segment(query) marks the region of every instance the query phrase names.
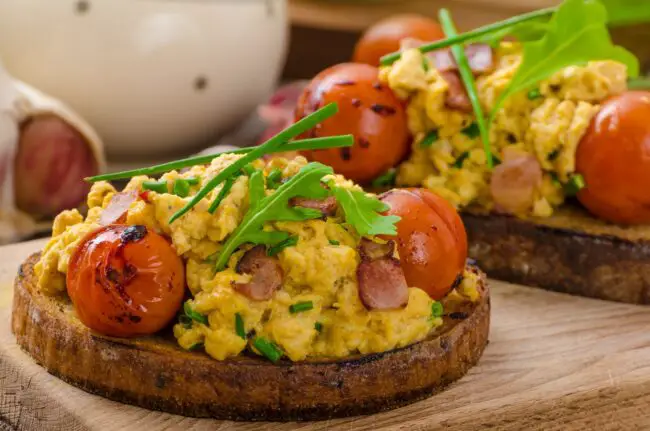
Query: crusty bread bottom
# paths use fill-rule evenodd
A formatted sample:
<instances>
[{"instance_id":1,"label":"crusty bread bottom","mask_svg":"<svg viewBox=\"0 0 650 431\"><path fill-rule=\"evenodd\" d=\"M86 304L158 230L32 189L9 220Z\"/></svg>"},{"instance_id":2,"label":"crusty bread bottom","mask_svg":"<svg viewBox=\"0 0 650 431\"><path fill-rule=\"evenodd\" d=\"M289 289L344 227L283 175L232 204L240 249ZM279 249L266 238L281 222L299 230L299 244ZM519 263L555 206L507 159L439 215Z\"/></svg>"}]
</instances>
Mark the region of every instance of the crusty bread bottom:
<instances>
[{"instance_id":1,"label":"crusty bread bottom","mask_svg":"<svg viewBox=\"0 0 650 431\"><path fill-rule=\"evenodd\" d=\"M39 256L35 253L22 265L16 278L12 320L12 329L19 345L50 373L86 391L118 401L143 407L188 416L238 420L309 420L371 413L401 406L429 396L461 377L478 361L487 343L490 318L489 292L483 276L481 280L482 299L467 312L455 313L452 318L447 317L439 333L429 339L407 347L383 353L353 357L338 361L310 361L295 363L284 361L273 364L260 358L245 356L225 361L216 361L201 353L187 352L179 348L171 337L153 337L128 340L102 337L92 333L78 321L67 298L46 297L36 290L33 267Z\"/></svg>"},{"instance_id":2,"label":"crusty bread bottom","mask_svg":"<svg viewBox=\"0 0 650 431\"><path fill-rule=\"evenodd\" d=\"M468 235L470 257L476 259L479 266L491 277L506 281L572 294L608 300L640 304L650 304L650 226L634 226L626 227L609 224L590 215L576 206L566 205L550 218L524 220L504 215L466 213L462 214Z\"/></svg>"}]
</instances>

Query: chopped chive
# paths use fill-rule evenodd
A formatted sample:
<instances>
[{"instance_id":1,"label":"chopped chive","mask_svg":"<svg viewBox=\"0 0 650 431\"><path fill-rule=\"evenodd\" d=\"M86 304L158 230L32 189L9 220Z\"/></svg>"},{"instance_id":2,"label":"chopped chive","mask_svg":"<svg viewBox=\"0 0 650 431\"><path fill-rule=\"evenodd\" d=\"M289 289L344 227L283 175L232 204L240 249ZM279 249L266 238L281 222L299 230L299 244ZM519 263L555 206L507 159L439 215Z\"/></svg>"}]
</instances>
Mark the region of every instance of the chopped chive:
<instances>
[{"instance_id":1,"label":"chopped chive","mask_svg":"<svg viewBox=\"0 0 650 431\"><path fill-rule=\"evenodd\" d=\"M280 185L282 176L282 171L278 168L274 168L268 175L266 178L267 184L267 188L271 189L275 189Z\"/></svg>"},{"instance_id":2,"label":"chopped chive","mask_svg":"<svg viewBox=\"0 0 650 431\"><path fill-rule=\"evenodd\" d=\"M335 245L336 246L340 245L340 242L336 240L329 240L329 242L331 245Z\"/></svg>"},{"instance_id":3,"label":"chopped chive","mask_svg":"<svg viewBox=\"0 0 650 431\"><path fill-rule=\"evenodd\" d=\"M539 89L540 88L538 88L530 90L527 94L527 96L529 100L534 100L542 97L542 95Z\"/></svg>"},{"instance_id":4,"label":"chopped chive","mask_svg":"<svg viewBox=\"0 0 650 431\"><path fill-rule=\"evenodd\" d=\"M277 362L283 355L282 351L273 343L266 339L262 337L256 337L253 342L253 346L264 356L273 362Z\"/></svg>"},{"instance_id":5,"label":"chopped chive","mask_svg":"<svg viewBox=\"0 0 650 431\"><path fill-rule=\"evenodd\" d=\"M440 302L436 301L435 300L432 304L431 309L431 314L432 318L438 318L442 316L444 311L443 306Z\"/></svg>"},{"instance_id":6,"label":"chopped chive","mask_svg":"<svg viewBox=\"0 0 650 431\"><path fill-rule=\"evenodd\" d=\"M282 147L286 149L286 141L305 132L326 119L334 115L338 112L338 108L335 103L331 103L296 122L245 155L225 168L200 189L198 193L182 208L174 214L173 214L168 223L171 224L190 210L217 186L237 172L244 166L256 159L278 148Z\"/></svg>"},{"instance_id":7,"label":"chopped chive","mask_svg":"<svg viewBox=\"0 0 650 431\"><path fill-rule=\"evenodd\" d=\"M242 167L242 171L245 175L249 176L253 174L257 170L250 164L248 164Z\"/></svg>"},{"instance_id":8,"label":"chopped chive","mask_svg":"<svg viewBox=\"0 0 650 431\"><path fill-rule=\"evenodd\" d=\"M456 160L453 165L453 167L460 169L462 168L464 162L469 156L469 152L465 151L467 152L463 152Z\"/></svg>"},{"instance_id":9,"label":"chopped chive","mask_svg":"<svg viewBox=\"0 0 650 431\"><path fill-rule=\"evenodd\" d=\"M190 351L194 351L199 350L204 348L204 343L202 342L198 342L190 346L188 350Z\"/></svg>"},{"instance_id":10,"label":"chopped chive","mask_svg":"<svg viewBox=\"0 0 650 431\"><path fill-rule=\"evenodd\" d=\"M185 314L181 314L179 317L179 323L186 329L190 329L192 326L192 320L189 316Z\"/></svg>"},{"instance_id":11,"label":"chopped chive","mask_svg":"<svg viewBox=\"0 0 650 431\"><path fill-rule=\"evenodd\" d=\"M549 172L549 175L553 184L558 187L562 187L562 184L559 179L556 173L554 172Z\"/></svg>"},{"instance_id":12,"label":"chopped chive","mask_svg":"<svg viewBox=\"0 0 650 431\"><path fill-rule=\"evenodd\" d=\"M207 316L204 315L197 312L192 309L189 303L190 302L185 302L184 305L184 309L185 315L186 315L192 320L205 325L207 326L208 324L208 320Z\"/></svg>"},{"instance_id":13,"label":"chopped chive","mask_svg":"<svg viewBox=\"0 0 650 431\"><path fill-rule=\"evenodd\" d=\"M144 190L153 191L157 193L167 193L168 191L167 186L167 182L163 180L159 181L144 181L142 184L142 189Z\"/></svg>"},{"instance_id":14,"label":"chopped chive","mask_svg":"<svg viewBox=\"0 0 650 431\"><path fill-rule=\"evenodd\" d=\"M323 329L323 326L321 322L315 322L315 323L314 327L317 332L322 333Z\"/></svg>"},{"instance_id":15,"label":"chopped chive","mask_svg":"<svg viewBox=\"0 0 650 431\"><path fill-rule=\"evenodd\" d=\"M138 175L146 175L150 176L197 165L203 165L209 163L214 159L224 154L248 154L260 147L250 147L231 151L208 155L192 157L149 167L98 175L85 178L85 181L92 182L131 178ZM279 148L275 148L267 151L268 154L289 151L315 150L332 148L351 147L354 143L354 136L349 134L339 136L312 138L288 142Z\"/></svg>"},{"instance_id":16,"label":"chopped chive","mask_svg":"<svg viewBox=\"0 0 650 431\"><path fill-rule=\"evenodd\" d=\"M422 66L424 70L425 73L429 71L429 66L428 59L424 56L423 55L422 62Z\"/></svg>"},{"instance_id":17,"label":"chopped chive","mask_svg":"<svg viewBox=\"0 0 650 431\"><path fill-rule=\"evenodd\" d=\"M294 314L297 313L307 311L313 309L313 302L311 301L302 301L304 302L300 302L290 305L289 309L290 313Z\"/></svg>"},{"instance_id":18,"label":"chopped chive","mask_svg":"<svg viewBox=\"0 0 650 431\"><path fill-rule=\"evenodd\" d=\"M397 173L395 168L391 168L383 174L376 178L372 182L372 187L389 187L394 185Z\"/></svg>"},{"instance_id":19,"label":"chopped chive","mask_svg":"<svg viewBox=\"0 0 650 431\"><path fill-rule=\"evenodd\" d=\"M455 45L468 41L475 40L485 35L525 22L538 19L542 17L550 16L558 8L553 7L542 9L535 11L512 17L502 21L490 24L462 34L448 37L444 39L420 46L418 49L423 53L429 52ZM387 66L398 60L401 56L403 52L395 52L382 56L379 63L383 66Z\"/></svg>"},{"instance_id":20,"label":"chopped chive","mask_svg":"<svg viewBox=\"0 0 650 431\"><path fill-rule=\"evenodd\" d=\"M214 214L217 208L223 200L227 195L232 187L237 177L238 176L234 176L225 180L225 181L220 191L217 196L211 204L208 210L209 214Z\"/></svg>"},{"instance_id":21,"label":"chopped chive","mask_svg":"<svg viewBox=\"0 0 650 431\"><path fill-rule=\"evenodd\" d=\"M420 147L424 148L429 147L434 143L439 140L439 134L438 130L432 130L424 137L420 143Z\"/></svg>"},{"instance_id":22,"label":"chopped chive","mask_svg":"<svg viewBox=\"0 0 650 431\"><path fill-rule=\"evenodd\" d=\"M291 236L286 239L268 248L267 253L268 256L274 256L284 249L291 246L295 246L298 242L299 238L298 236Z\"/></svg>"},{"instance_id":23,"label":"chopped chive","mask_svg":"<svg viewBox=\"0 0 650 431\"><path fill-rule=\"evenodd\" d=\"M564 191L567 196L574 196L582 189L586 187L586 184L584 178L581 174L575 174L570 177L568 181L564 186Z\"/></svg>"},{"instance_id":24,"label":"chopped chive","mask_svg":"<svg viewBox=\"0 0 650 431\"><path fill-rule=\"evenodd\" d=\"M235 330L237 335L243 339L246 340L246 335L244 323L243 319L240 314L241 313L236 313L235 316Z\"/></svg>"},{"instance_id":25,"label":"chopped chive","mask_svg":"<svg viewBox=\"0 0 650 431\"><path fill-rule=\"evenodd\" d=\"M493 158L493 162L494 166L496 166L502 163L501 159L498 157L494 155L491 157Z\"/></svg>"},{"instance_id":26,"label":"chopped chive","mask_svg":"<svg viewBox=\"0 0 650 431\"><path fill-rule=\"evenodd\" d=\"M461 130L461 134L462 133L471 139L474 139L480 136L480 130L478 125L476 122L472 122L472 123Z\"/></svg>"},{"instance_id":27,"label":"chopped chive","mask_svg":"<svg viewBox=\"0 0 650 431\"><path fill-rule=\"evenodd\" d=\"M189 182L184 179L179 178L174 181L173 189L173 193L178 196L182 198L188 197L190 189L190 185Z\"/></svg>"},{"instance_id":28,"label":"chopped chive","mask_svg":"<svg viewBox=\"0 0 650 431\"><path fill-rule=\"evenodd\" d=\"M185 178L185 181L189 182L187 183L193 186L199 184L199 179L195 177L187 177L189 178Z\"/></svg>"},{"instance_id":29,"label":"chopped chive","mask_svg":"<svg viewBox=\"0 0 650 431\"><path fill-rule=\"evenodd\" d=\"M556 149L547 155L547 160L552 161L554 161L559 156L560 152L560 150L558 149Z\"/></svg>"}]
</instances>

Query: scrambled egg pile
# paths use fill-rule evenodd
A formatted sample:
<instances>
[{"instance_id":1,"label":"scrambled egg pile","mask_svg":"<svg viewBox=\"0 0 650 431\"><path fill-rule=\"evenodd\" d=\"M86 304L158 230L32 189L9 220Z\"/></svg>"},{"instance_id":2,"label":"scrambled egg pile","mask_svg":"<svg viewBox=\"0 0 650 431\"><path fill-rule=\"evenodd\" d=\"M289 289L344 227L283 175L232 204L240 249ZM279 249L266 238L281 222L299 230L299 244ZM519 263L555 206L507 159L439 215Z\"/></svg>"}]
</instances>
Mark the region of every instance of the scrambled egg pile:
<instances>
[{"instance_id":1,"label":"scrambled egg pile","mask_svg":"<svg viewBox=\"0 0 650 431\"><path fill-rule=\"evenodd\" d=\"M207 353L218 361L236 355L248 347L252 351L251 340L241 338L236 332L236 315L241 317L247 334L253 333L272 341L293 361L313 357L343 357L357 353L382 352L421 340L442 324L442 318L432 316L433 301L422 289L410 287L408 305L401 309L386 311L369 311L359 299L356 271L360 259L357 249L360 237L345 224L340 209L336 217L298 222L275 222L270 228L288 232L299 237L297 244L283 249L278 256L284 275L283 286L268 301L255 301L237 292L231 285L249 281L250 275L236 272L237 262L249 247L243 247L231 256L228 266L222 271L216 273L213 256L222 248L222 243L241 221L248 208L248 176L240 176L213 215L208 212L209 205L223 186L218 187L180 219L170 225L168 221L172 214L184 206L198 189L240 156L223 154L207 166L196 166L183 173L172 171L161 177L167 181L169 193L148 192L146 199L133 202L127 212L126 223L144 225L170 238L177 252L186 263L186 280L193 297L190 301L192 310L207 316L209 324L175 325L174 333L181 347L188 349L202 342ZM35 268L39 287L44 294L53 295L65 292L65 277L70 257L80 240L87 234L100 227L99 218L116 191L108 182L94 183L88 197L89 212L85 220L77 210L65 211L55 218L52 236ZM268 162L257 160L253 166L268 175L274 168L281 169L283 178L293 177L307 162L303 157L289 161L275 158ZM449 302L477 301L477 275L467 271L461 284L448 294ZM188 197L183 198L171 193L173 181L179 178L198 178ZM291 313L289 307L301 301L313 301L313 309L298 313ZM124 191L141 190L141 184L151 178L139 175L131 180ZM352 183L337 176L333 180L340 186L358 188Z\"/></svg>"},{"instance_id":2,"label":"scrambled egg pile","mask_svg":"<svg viewBox=\"0 0 650 431\"><path fill-rule=\"evenodd\" d=\"M543 180L529 214L517 214L544 217L553 214L553 208L563 203L565 196L563 188L574 171L576 147L603 100L626 90L627 71L625 65L612 61L595 61L582 67L572 66L561 70L529 93L512 95L498 113L490 129L490 138L493 154L502 160L503 150L508 147L534 155L543 169ZM487 210L494 208L489 186L490 173L486 165L486 157L473 115L450 109L445 106L448 84L433 66L426 72L423 67L423 56L416 48L404 52L399 60L392 65L381 69L380 78L390 86L400 98L407 100L408 126L414 137L412 155L398 169L397 184L407 186L424 186L444 197L458 208L472 206ZM495 51L495 66L492 72L478 76L476 80L479 98L485 112L490 112L501 92L507 87L522 59L521 46L515 43L503 42Z\"/></svg>"}]
</instances>

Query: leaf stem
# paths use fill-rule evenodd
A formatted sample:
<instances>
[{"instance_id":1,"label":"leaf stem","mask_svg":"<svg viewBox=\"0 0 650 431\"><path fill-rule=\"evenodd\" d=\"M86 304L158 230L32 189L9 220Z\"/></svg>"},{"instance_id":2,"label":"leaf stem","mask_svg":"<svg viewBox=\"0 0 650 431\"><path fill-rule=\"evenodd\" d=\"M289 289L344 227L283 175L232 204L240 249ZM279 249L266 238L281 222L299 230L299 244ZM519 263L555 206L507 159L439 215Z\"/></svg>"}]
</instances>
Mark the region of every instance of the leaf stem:
<instances>
[{"instance_id":1,"label":"leaf stem","mask_svg":"<svg viewBox=\"0 0 650 431\"><path fill-rule=\"evenodd\" d=\"M197 165L206 164L223 154L248 154L257 147L249 147L220 153L187 158L153 166L118 172L99 175L85 178L87 182L107 181L130 178L139 175L155 175L183 168ZM289 151L316 150L321 149L345 147L351 147L354 143L354 139L353 135L342 135L340 136L312 138L293 141L266 153L275 153Z\"/></svg>"},{"instance_id":2,"label":"leaf stem","mask_svg":"<svg viewBox=\"0 0 650 431\"><path fill-rule=\"evenodd\" d=\"M284 145L287 141L296 136L305 132L324 120L334 115L338 112L338 108L335 103L331 103L298 121L270 139L260 146L254 148L244 156L228 166L220 172L213 178L182 208L174 214L172 216L169 221L169 225L186 213L198 203L202 199L222 182L236 173L245 165L272 151Z\"/></svg>"},{"instance_id":3,"label":"leaf stem","mask_svg":"<svg viewBox=\"0 0 650 431\"><path fill-rule=\"evenodd\" d=\"M459 67L460 74L468 93L473 108L476 116L481 138L485 151L488 169L493 167L493 161L487 125L480 102L476 85L469 63L462 46L456 45L451 47L452 52ZM439 18L444 32L447 37L454 37L457 33L451 15L447 9L444 8L439 11Z\"/></svg>"},{"instance_id":4,"label":"leaf stem","mask_svg":"<svg viewBox=\"0 0 650 431\"><path fill-rule=\"evenodd\" d=\"M433 51L473 40L496 31L525 22L552 15L558 7L551 7L527 13L506 19L502 21L490 24L462 34L458 35L454 32L454 36L448 35L446 39L423 45L418 48L422 53ZM383 56L380 60L381 66L386 66L391 64L398 60L401 56L401 52L396 52Z\"/></svg>"}]
</instances>

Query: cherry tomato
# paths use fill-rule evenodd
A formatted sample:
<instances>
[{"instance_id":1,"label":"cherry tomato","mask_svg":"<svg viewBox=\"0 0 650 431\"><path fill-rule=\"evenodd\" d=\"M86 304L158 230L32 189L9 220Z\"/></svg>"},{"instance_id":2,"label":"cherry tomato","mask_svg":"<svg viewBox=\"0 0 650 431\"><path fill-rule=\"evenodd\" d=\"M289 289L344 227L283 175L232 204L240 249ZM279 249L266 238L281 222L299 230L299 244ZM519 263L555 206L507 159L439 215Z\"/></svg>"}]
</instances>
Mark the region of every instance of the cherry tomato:
<instances>
[{"instance_id":1,"label":"cherry tomato","mask_svg":"<svg viewBox=\"0 0 650 431\"><path fill-rule=\"evenodd\" d=\"M378 82L378 68L364 64L344 63L326 69L315 77L300 97L296 110L296 118L299 119L332 102L338 103L339 112L314 128L302 137L320 137L350 134L355 135L355 143L353 147L345 148L336 148L303 152L308 159L318 161L333 167L335 171L357 182L368 182L400 162L407 154L409 147L409 135L405 110L402 104L388 87Z\"/></svg>"},{"instance_id":2,"label":"cherry tomato","mask_svg":"<svg viewBox=\"0 0 650 431\"><path fill-rule=\"evenodd\" d=\"M576 171L584 177L586 187L578 193L578 199L591 213L608 221L625 224L650 223L650 92L631 91L608 99L592 120L588 129L578 146L576 154Z\"/></svg>"},{"instance_id":3,"label":"cherry tomato","mask_svg":"<svg viewBox=\"0 0 650 431\"><path fill-rule=\"evenodd\" d=\"M361 38L356 45L353 57L354 62L370 64L374 66L378 66L380 62L380 58L385 55L400 50L400 39L409 37L425 41L432 41L442 39L445 37L440 25L434 20L423 16L411 14L406 14L402 15L396 15L380 21L375 24L365 31Z\"/></svg>"},{"instance_id":4,"label":"cherry tomato","mask_svg":"<svg viewBox=\"0 0 650 431\"><path fill-rule=\"evenodd\" d=\"M108 336L131 337L156 333L173 319L180 307L184 296L184 268L183 263L167 240L144 226L108 225L93 232L80 242L70 260L67 276L67 290L81 321L92 330Z\"/></svg>"},{"instance_id":5,"label":"cherry tomato","mask_svg":"<svg viewBox=\"0 0 650 431\"><path fill-rule=\"evenodd\" d=\"M395 189L381 195L380 199L391 207L386 214L401 216L401 220L397 224L397 244L402 266L409 286L423 288L434 300L439 300L447 294L458 276L464 269L467 256L467 238L464 226L460 217L454 208L442 198L425 189Z\"/></svg>"}]
</instances>

